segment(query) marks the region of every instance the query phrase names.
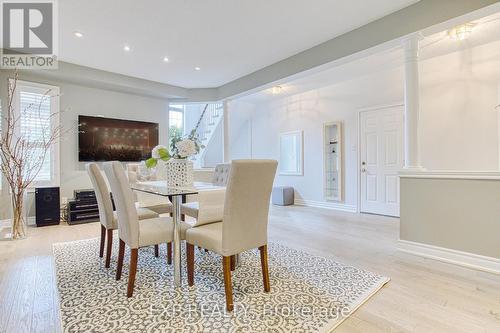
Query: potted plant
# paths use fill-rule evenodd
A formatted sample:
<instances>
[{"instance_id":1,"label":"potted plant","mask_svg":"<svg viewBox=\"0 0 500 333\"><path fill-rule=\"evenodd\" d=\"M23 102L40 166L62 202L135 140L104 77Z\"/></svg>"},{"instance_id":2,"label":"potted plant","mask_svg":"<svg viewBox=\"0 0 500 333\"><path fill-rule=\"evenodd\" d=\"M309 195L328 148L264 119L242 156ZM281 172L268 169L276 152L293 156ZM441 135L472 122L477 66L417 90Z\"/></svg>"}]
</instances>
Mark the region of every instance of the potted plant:
<instances>
[{"instance_id":1,"label":"potted plant","mask_svg":"<svg viewBox=\"0 0 500 333\"><path fill-rule=\"evenodd\" d=\"M188 158L193 156L199 153L200 149L205 147L201 143L195 130L192 130L188 136L183 137L178 133L171 138L170 147L170 153L166 146L160 145L156 146L152 151L152 157L146 161L146 167L151 168L158 167L158 163L161 161L165 162L164 164L166 172L167 185L175 187L192 186L193 182L193 163Z\"/></svg>"}]
</instances>

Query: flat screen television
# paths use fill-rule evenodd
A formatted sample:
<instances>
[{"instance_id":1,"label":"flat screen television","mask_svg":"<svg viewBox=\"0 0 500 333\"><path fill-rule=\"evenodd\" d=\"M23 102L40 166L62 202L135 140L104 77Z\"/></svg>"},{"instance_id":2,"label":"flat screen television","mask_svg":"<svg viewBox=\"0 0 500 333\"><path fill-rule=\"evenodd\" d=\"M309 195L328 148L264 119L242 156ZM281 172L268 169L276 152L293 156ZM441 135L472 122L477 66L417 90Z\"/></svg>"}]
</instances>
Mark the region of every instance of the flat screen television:
<instances>
[{"instance_id":1,"label":"flat screen television","mask_svg":"<svg viewBox=\"0 0 500 333\"><path fill-rule=\"evenodd\" d=\"M96 117L79 115L78 119L79 127L79 161L85 162L94 161L114 161L133 162L145 160L151 157L152 148L158 145L159 137L159 125L155 123Z\"/></svg>"}]
</instances>

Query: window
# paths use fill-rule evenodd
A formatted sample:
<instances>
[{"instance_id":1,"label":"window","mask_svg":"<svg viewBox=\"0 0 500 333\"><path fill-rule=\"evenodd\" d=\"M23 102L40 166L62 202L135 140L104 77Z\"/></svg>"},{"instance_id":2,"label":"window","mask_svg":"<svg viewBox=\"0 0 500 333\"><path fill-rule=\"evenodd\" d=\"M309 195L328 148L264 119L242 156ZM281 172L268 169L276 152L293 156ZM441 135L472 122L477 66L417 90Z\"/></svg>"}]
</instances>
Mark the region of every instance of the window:
<instances>
[{"instance_id":1,"label":"window","mask_svg":"<svg viewBox=\"0 0 500 333\"><path fill-rule=\"evenodd\" d=\"M169 104L169 142L173 137L180 136L184 136L184 117L185 105L181 104Z\"/></svg>"},{"instance_id":2,"label":"window","mask_svg":"<svg viewBox=\"0 0 500 333\"><path fill-rule=\"evenodd\" d=\"M175 127L179 129L183 129L184 108L184 105L175 104L171 104L169 108L169 126L171 127Z\"/></svg>"},{"instance_id":3,"label":"window","mask_svg":"<svg viewBox=\"0 0 500 333\"><path fill-rule=\"evenodd\" d=\"M59 88L57 87L22 81L18 81L13 102L15 115L20 120L17 131L31 143L36 147L35 153L43 159L43 151L42 144L44 136L59 126ZM42 167L32 185L33 187L40 186L59 186L59 143L55 143L45 156Z\"/></svg>"},{"instance_id":4,"label":"window","mask_svg":"<svg viewBox=\"0 0 500 333\"><path fill-rule=\"evenodd\" d=\"M169 120L170 126L173 126L178 128L181 129L183 124L183 112L175 111L170 111L170 115Z\"/></svg>"}]
</instances>

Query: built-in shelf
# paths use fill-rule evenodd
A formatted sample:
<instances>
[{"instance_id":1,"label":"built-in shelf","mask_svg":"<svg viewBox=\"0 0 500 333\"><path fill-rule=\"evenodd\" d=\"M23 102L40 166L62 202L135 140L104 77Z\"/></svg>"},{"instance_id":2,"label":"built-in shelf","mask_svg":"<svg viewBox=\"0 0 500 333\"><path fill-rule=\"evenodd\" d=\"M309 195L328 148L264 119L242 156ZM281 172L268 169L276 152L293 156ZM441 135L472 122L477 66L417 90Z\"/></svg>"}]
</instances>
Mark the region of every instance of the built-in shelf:
<instances>
[{"instance_id":1,"label":"built-in shelf","mask_svg":"<svg viewBox=\"0 0 500 333\"><path fill-rule=\"evenodd\" d=\"M324 123L324 192L325 200L330 201L342 201L342 150L343 146L342 141L342 124L339 122Z\"/></svg>"}]
</instances>

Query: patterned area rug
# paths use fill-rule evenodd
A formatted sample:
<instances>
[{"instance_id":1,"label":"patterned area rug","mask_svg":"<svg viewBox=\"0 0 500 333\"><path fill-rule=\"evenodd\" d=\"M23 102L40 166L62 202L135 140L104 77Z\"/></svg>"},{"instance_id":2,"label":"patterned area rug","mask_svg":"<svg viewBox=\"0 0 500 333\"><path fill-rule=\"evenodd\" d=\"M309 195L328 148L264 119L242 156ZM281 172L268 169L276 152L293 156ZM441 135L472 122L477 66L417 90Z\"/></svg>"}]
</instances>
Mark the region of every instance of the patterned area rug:
<instances>
[{"instance_id":1,"label":"patterned area rug","mask_svg":"<svg viewBox=\"0 0 500 333\"><path fill-rule=\"evenodd\" d=\"M166 247L161 248L160 257L156 258L152 247L139 250L139 261L133 298L127 299L126 294L128 275L128 249L126 253L122 279L115 281L117 245L115 241L111 269L104 268L104 261L98 257L98 239L54 244L54 250L63 332L328 332L332 330L390 280L385 277L331 260L302 252L274 243L268 245L271 288L271 293L264 293L258 250L241 254L241 264L232 275L235 310L231 313L226 313L221 256L196 250L195 287L187 286L185 264L183 268L183 287L173 288L173 267L166 264Z\"/></svg>"}]
</instances>

